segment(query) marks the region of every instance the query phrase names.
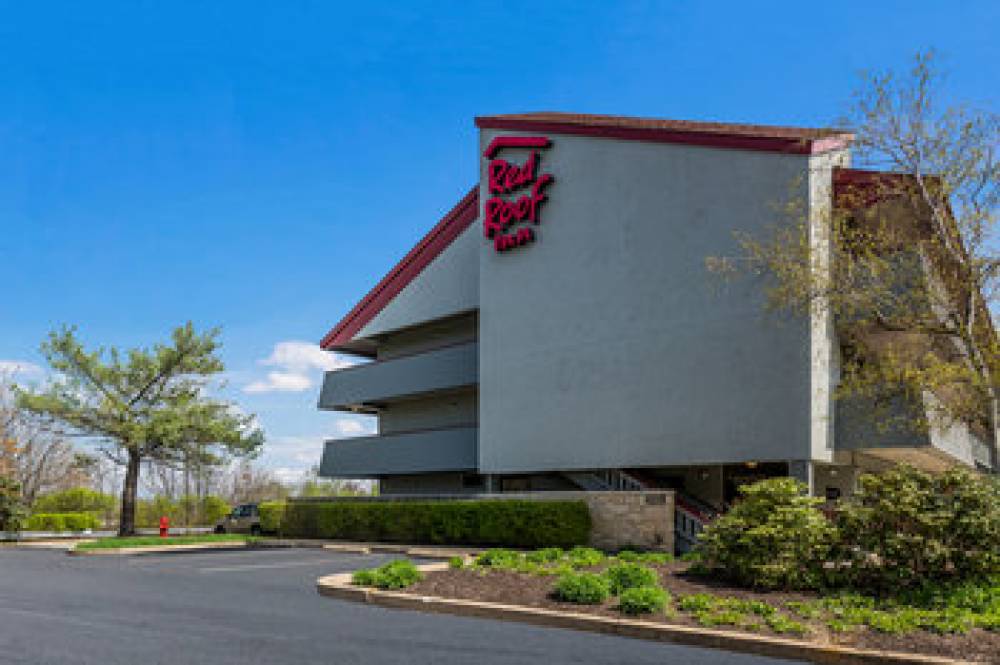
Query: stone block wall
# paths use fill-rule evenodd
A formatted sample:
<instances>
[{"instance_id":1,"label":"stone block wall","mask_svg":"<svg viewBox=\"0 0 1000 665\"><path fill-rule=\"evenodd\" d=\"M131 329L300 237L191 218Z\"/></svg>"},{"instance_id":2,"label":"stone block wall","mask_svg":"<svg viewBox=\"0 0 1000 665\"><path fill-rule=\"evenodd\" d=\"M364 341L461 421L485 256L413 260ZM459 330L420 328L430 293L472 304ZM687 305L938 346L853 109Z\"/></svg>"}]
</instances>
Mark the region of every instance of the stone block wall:
<instances>
[{"instance_id":1,"label":"stone block wall","mask_svg":"<svg viewBox=\"0 0 1000 665\"><path fill-rule=\"evenodd\" d=\"M626 548L637 548L674 553L674 492L667 490L630 491L561 491L526 493L507 493L491 496L498 499L556 500L584 500L589 507L592 521L590 545L605 550L616 550Z\"/></svg>"}]
</instances>

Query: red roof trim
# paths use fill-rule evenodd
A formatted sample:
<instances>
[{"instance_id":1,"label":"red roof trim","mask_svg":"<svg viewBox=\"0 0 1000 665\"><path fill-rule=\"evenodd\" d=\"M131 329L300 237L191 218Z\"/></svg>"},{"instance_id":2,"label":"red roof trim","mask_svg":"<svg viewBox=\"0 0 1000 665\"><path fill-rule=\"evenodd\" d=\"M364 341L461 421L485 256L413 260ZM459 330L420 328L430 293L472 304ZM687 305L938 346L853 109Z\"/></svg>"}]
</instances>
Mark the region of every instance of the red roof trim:
<instances>
[{"instance_id":1,"label":"red roof trim","mask_svg":"<svg viewBox=\"0 0 1000 665\"><path fill-rule=\"evenodd\" d=\"M598 124L587 124L553 121L530 120L495 116L475 118L476 126L482 129L493 129L566 134L593 137L705 146L709 147L800 154L818 154L847 146L852 137L848 134L836 134L824 137L812 138L765 135L754 135L685 129L676 129Z\"/></svg>"},{"instance_id":2,"label":"red roof trim","mask_svg":"<svg viewBox=\"0 0 1000 665\"><path fill-rule=\"evenodd\" d=\"M320 343L322 349L330 350L347 343L414 279L478 217L478 186L476 186L424 236L351 311L327 333Z\"/></svg>"},{"instance_id":3,"label":"red roof trim","mask_svg":"<svg viewBox=\"0 0 1000 665\"><path fill-rule=\"evenodd\" d=\"M903 193L916 182L914 176L903 173L837 167L833 169L834 200L837 206L849 208L869 207L881 201ZM932 182L937 179L930 176L926 178Z\"/></svg>"}]
</instances>

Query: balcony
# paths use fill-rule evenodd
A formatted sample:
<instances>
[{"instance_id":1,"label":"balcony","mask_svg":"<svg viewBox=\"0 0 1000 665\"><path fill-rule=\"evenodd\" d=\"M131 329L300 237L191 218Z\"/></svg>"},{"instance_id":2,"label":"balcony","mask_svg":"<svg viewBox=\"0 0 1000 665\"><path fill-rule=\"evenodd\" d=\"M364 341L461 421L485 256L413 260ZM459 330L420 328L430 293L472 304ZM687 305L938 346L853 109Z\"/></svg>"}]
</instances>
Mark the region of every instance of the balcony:
<instances>
[{"instance_id":1,"label":"balcony","mask_svg":"<svg viewBox=\"0 0 1000 665\"><path fill-rule=\"evenodd\" d=\"M387 475L401 475L437 472L455 472L476 470L478 463L478 429L475 425L405 432L376 436L326 441L319 474L324 477L363 478L374 478Z\"/></svg>"},{"instance_id":2,"label":"balcony","mask_svg":"<svg viewBox=\"0 0 1000 665\"><path fill-rule=\"evenodd\" d=\"M379 404L394 399L477 385L478 381L478 342L468 342L407 356L364 364L326 373L319 401L319 408L371 413L377 411Z\"/></svg>"}]
</instances>

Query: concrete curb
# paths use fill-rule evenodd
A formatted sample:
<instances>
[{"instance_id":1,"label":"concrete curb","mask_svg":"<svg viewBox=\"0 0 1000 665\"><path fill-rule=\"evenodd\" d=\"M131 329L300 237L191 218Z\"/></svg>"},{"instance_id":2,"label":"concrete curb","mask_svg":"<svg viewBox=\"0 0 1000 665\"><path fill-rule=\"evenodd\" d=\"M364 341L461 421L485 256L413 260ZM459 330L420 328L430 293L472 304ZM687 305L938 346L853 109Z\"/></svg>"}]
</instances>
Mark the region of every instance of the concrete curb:
<instances>
[{"instance_id":1,"label":"concrete curb","mask_svg":"<svg viewBox=\"0 0 1000 665\"><path fill-rule=\"evenodd\" d=\"M889 652L810 643L789 639L718 630L657 623L627 618L614 618L540 608L408 594L404 592L353 586L349 572L321 577L317 581L317 590L321 595L347 601L365 603L396 609L412 610L508 621L551 627L577 630L766 656L834 665L854 664L875 665L910 663L929 665L962 665L970 662L934 656L896 652ZM447 568L446 562L419 566L422 571L429 572Z\"/></svg>"},{"instance_id":2,"label":"concrete curb","mask_svg":"<svg viewBox=\"0 0 1000 665\"><path fill-rule=\"evenodd\" d=\"M448 559L457 556L467 559L481 552L482 548L475 548L440 546L432 546L405 544L372 543L364 542L326 542L322 547L334 551L357 554L369 554L373 553L392 554L401 554L415 558Z\"/></svg>"}]
</instances>

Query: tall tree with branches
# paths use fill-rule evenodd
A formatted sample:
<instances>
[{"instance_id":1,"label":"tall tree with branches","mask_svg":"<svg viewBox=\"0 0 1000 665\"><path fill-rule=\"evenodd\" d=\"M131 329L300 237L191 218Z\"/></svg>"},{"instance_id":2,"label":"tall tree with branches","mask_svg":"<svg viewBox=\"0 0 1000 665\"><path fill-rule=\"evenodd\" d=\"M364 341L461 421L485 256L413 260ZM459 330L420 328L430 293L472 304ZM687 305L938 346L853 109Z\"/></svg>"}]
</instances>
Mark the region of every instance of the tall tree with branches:
<instances>
[{"instance_id":1,"label":"tall tree with branches","mask_svg":"<svg viewBox=\"0 0 1000 665\"><path fill-rule=\"evenodd\" d=\"M769 307L798 314L831 313L843 353L837 397L863 403L880 428L928 429L962 424L992 447L992 465L996 466L1000 394L1000 350L994 321L1000 288L1000 249L996 223L1000 198L1000 117L993 111L958 105L941 106L941 81L932 52L917 54L908 72L865 74L843 125L856 134L851 153L855 165L872 172L853 171L853 182L840 182L834 207L820 218L802 201L790 201L771 231L757 235L739 234L740 256L709 258L709 269L723 274L748 273L764 276ZM829 253L820 255L816 247L829 247ZM899 409L901 404L922 406Z\"/></svg>"},{"instance_id":2,"label":"tall tree with branches","mask_svg":"<svg viewBox=\"0 0 1000 665\"><path fill-rule=\"evenodd\" d=\"M151 348L86 350L76 336L74 327L52 332L40 350L58 377L38 392L19 391L18 402L23 409L45 415L63 424L69 431L92 440L107 457L126 469L121 500L120 535L134 535L138 483L142 461L177 462L194 446L217 449L221 453L247 457L256 456L263 444L263 433L253 426L253 417L242 414L230 403L209 397L205 390L208 380L225 369L217 354L219 329L199 334L190 323L173 330L170 344L157 344Z\"/></svg>"}]
</instances>

